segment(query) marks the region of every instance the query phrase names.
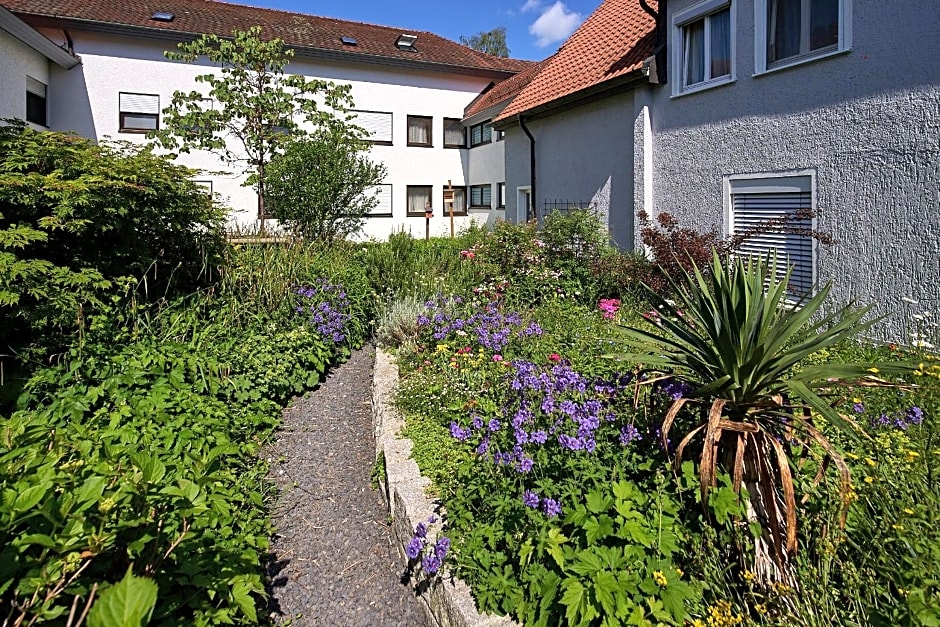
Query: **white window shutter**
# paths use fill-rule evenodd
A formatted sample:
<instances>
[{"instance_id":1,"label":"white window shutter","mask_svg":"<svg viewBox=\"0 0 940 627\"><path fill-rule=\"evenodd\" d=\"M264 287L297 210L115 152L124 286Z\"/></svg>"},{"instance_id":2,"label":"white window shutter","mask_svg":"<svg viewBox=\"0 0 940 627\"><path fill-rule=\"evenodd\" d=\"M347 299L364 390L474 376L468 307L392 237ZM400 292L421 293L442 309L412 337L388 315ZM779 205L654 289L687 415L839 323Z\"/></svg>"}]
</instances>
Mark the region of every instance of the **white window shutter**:
<instances>
[{"instance_id":1,"label":"white window shutter","mask_svg":"<svg viewBox=\"0 0 940 627\"><path fill-rule=\"evenodd\" d=\"M812 238L808 233L812 228L812 221L809 217L790 221L787 227L800 229L808 234L796 234L775 230L759 233L748 238L740 247L741 253L765 257L775 250L777 255L777 274L782 277L789 265L792 269L790 284L795 292L802 294L808 293L813 287L813 251ZM799 209L812 209L811 193L803 191L779 191L759 193L732 193L732 232L737 234L758 228L770 220L780 219L795 214Z\"/></svg>"},{"instance_id":2,"label":"white window shutter","mask_svg":"<svg viewBox=\"0 0 940 627\"><path fill-rule=\"evenodd\" d=\"M121 113L159 114L159 95L119 93L119 105Z\"/></svg>"},{"instance_id":3,"label":"white window shutter","mask_svg":"<svg viewBox=\"0 0 940 627\"><path fill-rule=\"evenodd\" d=\"M379 142L392 142L392 113L386 112L350 111L354 118L352 122L366 131L368 140Z\"/></svg>"},{"instance_id":4,"label":"white window shutter","mask_svg":"<svg viewBox=\"0 0 940 627\"><path fill-rule=\"evenodd\" d=\"M378 204L370 210L369 215L380 216L391 216L393 212L392 207L392 184L381 184L372 188L371 192L378 200Z\"/></svg>"}]
</instances>

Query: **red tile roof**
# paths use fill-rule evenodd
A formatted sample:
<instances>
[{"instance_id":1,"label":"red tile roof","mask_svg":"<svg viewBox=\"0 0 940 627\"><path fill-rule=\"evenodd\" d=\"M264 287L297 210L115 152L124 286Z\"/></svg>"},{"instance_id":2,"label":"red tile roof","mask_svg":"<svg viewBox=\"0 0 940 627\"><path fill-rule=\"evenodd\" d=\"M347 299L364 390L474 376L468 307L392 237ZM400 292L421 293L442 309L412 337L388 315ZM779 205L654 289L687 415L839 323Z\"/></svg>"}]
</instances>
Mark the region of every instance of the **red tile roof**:
<instances>
[{"instance_id":1,"label":"red tile roof","mask_svg":"<svg viewBox=\"0 0 940 627\"><path fill-rule=\"evenodd\" d=\"M39 26L65 20L73 23L150 29L154 31L167 31L162 35L185 34L212 34L228 37L236 29L243 30L255 25L261 26L265 37L279 38L289 45L331 53L348 54L351 60L362 54L362 60L381 58L409 63L427 64L465 70L512 74L529 68L533 62L501 58L479 52L429 32L409 30L210 0L0 0L1 4L28 23ZM416 34L415 51L399 50L395 41L401 33ZM168 12L176 15L172 22L161 22L150 19L155 12ZM358 41L356 46L344 45L340 37L351 37Z\"/></svg>"},{"instance_id":2,"label":"red tile roof","mask_svg":"<svg viewBox=\"0 0 940 627\"><path fill-rule=\"evenodd\" d=\"M546 65L495 120L500 120L541 107L562 98L626 75L641 68L644 60L655 52L655 20L641 8L638 0L605 0L565 43L556 55L547 60ZM649 0L654 9L658 7L658 0Z\"/></svg>"},{"instance_id":3,"label":"red tile roof","mask_svg":"<svg viewBox=\"0 0 940 627\"><path fill-rule=\"evenodd\" d=\"M548 62L552 57L534 64L527 69L505 80L496 84L488 90L482 93L465 108L464 117L468 118L493 107L510 100L519 94Z\"/></svg>"}]
</instances>

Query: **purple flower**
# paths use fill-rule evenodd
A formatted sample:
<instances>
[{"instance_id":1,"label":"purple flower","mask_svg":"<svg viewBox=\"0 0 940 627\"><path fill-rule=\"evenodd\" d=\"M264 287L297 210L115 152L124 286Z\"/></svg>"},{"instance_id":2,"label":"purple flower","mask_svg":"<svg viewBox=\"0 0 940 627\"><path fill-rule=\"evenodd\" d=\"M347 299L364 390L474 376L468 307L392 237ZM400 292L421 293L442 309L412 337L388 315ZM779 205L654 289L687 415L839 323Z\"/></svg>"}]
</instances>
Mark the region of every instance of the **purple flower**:
<instances>
[{"instance_id":1,"label":"purple flower","mask_svg":"<svg viewBox=\"0 0 940 627\"><path fill-rule=\"evenodd\" d=\"M489 441L488 437L483 439L477 447L476 452L480 455L485 455L488 451L489 445Z\"/></svg>"},{"instance_id":2,"label":"purple flower","mask_svg":"<svg viewBox=\"0 0 940 627\"><path fill-rule=\"evenodd\" d=\"M525 490L523 497L523 504L527 507L534 508L538 508L540 503L540 498L537 493L529 490Z\"/></svg>"},{"instance_id":3,"label":"purple flower","mask_svg":"<svg viewBox=\"0 0 940 627\"><path fill-rule=\"evenodd\" d=\"M474 429L481 429L483 426L483 421L481 417L477 414L473 414L472 419L472 424Z\"/></svg>"},{"instance_id":4,"label":"purple flower","mask_svg":"<svg viewBox=\"0 0 940 627\"><path fill-rule=\"evenodd\" d=\"M853 407L853 411L860 414L864 412L865 411L865 407L864 403L858 402L859 403L854 403Z\"/></svg>"},{"instance_id":5,"label":"purple flower","mask_svg":"<svg viewBox=\"0 0 940 627\"><path fill-rule=\"evenodd\" d=\"M411 539L411 540L407 546L405 552L409 559L416 559L419 555L424 547L424 538L416 536Z\"/></svg>"},{"instance_id":6,"label":"purple flower","mask_svg":"<svg viewBox=\"0 0 940 627\"><path fill-rule=\"evenodd\" d=\"M912 424L918 425L923 423L923 410L917 406L913 406L907 410L906 415L907 420Z\"/></svg>"},{"instance_id":7,"label":"purple flower","mask_svg":"<svg viewBox=\"0 0 940 627\"><path fill-rule=\"evenodd\" d=\"M434 554L442 563L445 558L449 550L451 544L451 540L447 536L442 536L436 541L434 548Z\"/></svg>"},{"instance_id":8,"label":"purple flower","mask_svg":"<svg viewBox=\"0 0 940 627\"><path fill-rule=\"evenodd\" d=\"M519 462L517 469L521 473L527 473L531 471L533 467L533 460L528 457L523 457Z\"/></svg>"},{"instance_id":9,"label":"purple flower","mask_svg":"<svg viewBox=\"0 0 940 627\"><path fill-rule=\"evenodd\" d=\"M442 560L438 558L435 554L429 552L422 560L422 569L428 574L435 574L440 568Z\"/></svg>"},{"instance_id":10,"label":"purple flower","mask_svg":"<svg viewBox=\"0 0 940 627\"><path fill-rule=\"evenodd\" d=\"M622 427L619 440L621 445L625 446L636 440L640 440L643 438L633 424Z\"/></svg>"},{"instance_id":11,"label":"purple flower","mask_svg":"<svg viewBox=\"0 0 940 627\"><path fill-rule=\"evenodd\" d=\"M543 430L538 430L531 433L530 437L531 441L539 445L543 445L547 440L548 434Z\"/></svg>"},{"instance_id":12,"label":"purple flower","mask_svg":"<svg viewBox=\"0 0 940 627\"><path fill-rule=\"evenodd\" d=\"M419 522L416 526L415 531L415 537L421 538L425 538L427 533L427 524L423 522Z\"/></svg>"},{"instance_id":13,"label":"purple flower","mask_svg":"<svg viewBox=\"0 0 940 627\"><path fill-rule=\"evenodd\" d=\"M556 517L562 513L562 509L561 504L557 501L553 499L549 498L545 498L542 502L542 509L545 514L550 517Z\"/></svg>"},{"instance_id":14,"label":"purple flower","mask_svg":"<svg viewBox=\"0 0 940 627\"><path fill-rule=\"evenodd\" d=\"M450 432L452 437L460 441L464 441L469 438L471 434L470 430L460 427L457 423L452 421L450 425Z\"/></svg>"},{"instance_id":15,"label":"purple flower","mask_svg":"<svg viewBox=\"0 0 940 627\"><path fill-rule=\"evenodd\" d=\"M494 418L489 421L488 426L489 431L494 432L499 430L501 425L499 420Z\"/></svg>"}]
</instances>

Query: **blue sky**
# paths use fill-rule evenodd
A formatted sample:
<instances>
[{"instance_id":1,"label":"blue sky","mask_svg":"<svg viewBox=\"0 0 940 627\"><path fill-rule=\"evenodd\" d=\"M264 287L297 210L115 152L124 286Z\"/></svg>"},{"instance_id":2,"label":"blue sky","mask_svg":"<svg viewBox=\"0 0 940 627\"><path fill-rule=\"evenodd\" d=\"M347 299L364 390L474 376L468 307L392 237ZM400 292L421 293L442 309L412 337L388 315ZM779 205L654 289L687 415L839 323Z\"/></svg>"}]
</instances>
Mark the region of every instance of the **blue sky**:
<instances>
[{"instance_id":1,"label":"blue sky","mask_svg":"<svg viewBox=\"0 0 940 627\"><path fill-rule=\"evenodd\" d=\"M601 0L480 0L470 3L441 0L414 0L410 1L388 0L303 1L299 0L231 0L243 4L267 7L324 16L432 32L455 41L462 35L470 35L500 26L506 26L508 45L513 58L540 60L552 54L574 30L599 5Z\"/></svg>"}]
</instances>

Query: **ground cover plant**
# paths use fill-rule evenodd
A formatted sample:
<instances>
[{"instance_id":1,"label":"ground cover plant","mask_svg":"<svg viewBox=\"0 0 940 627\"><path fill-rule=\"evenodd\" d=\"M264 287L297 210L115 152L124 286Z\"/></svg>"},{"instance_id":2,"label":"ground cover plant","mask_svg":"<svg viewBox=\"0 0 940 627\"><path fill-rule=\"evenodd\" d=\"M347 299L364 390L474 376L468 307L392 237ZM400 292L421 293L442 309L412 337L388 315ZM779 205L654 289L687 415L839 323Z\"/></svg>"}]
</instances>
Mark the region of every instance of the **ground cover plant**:
<instances>
[{"instance_id":1,"label":"ground cover plant","mask_svg":"<svg viewBox=\"0 0 940 627\"><path fill-rule=\"evenodd\" d=\"M526 624L859 625L937 625L940 593L930 567L940 548L934 520L938 497L936 417L940 410L937 360L922 350L860 344L850 332L863 317L847 310L816 327L806 326L812 311L776 307L754 291L744 304L715 310L716 330L722 315L748 315L743 328L757 323L777 338L773 351L768 334L752 334L761 359L780 370L771 385L805 381L818 407L793 391L768 388L767 414L717 412L711 442L723 440L716 432L766 416L765 470L788 475L791 490L771 487L769 471L753 484L748 473L735 473L735 446L729 457L713 453L702 491L703 446L693 400L702 398L708 411L728 379L719 373L706 379L691 377L693 361L667 363L652 356L692 354L687 342L701 350L697 357L714 364L720 338L708 336L710 320L689 313L746 277L762 289L767 273L757 265L723 268L683 283L696 300L617 302L596 284L558 291L561 269L545 261L544 238L535 228L502 226L492 241L485 238L461 256L481 268L483 282L467 291L440 295L417 305L416 336L397 352L404 374L397 399L406 416L405 433L417 443L414 455L441 503L452 568L469 582L481 610L509 614ZM783 519L789 506L798 525L777 527L755 513L754 498L769 497ZM634 349L637 337L661 342L640 360ZM775 533L784 561L781 570L767 541ZM770 568L760 573L754 558L762 551ZM743 373L761 360L742 358L737 367ZM528 272L501 273L512 263Z\"/></svg>"},{"instance_id":2,"label":"ground cover plant","mask_svg":"<svg viewBox=\"0 0 940 627\"><path fill-rule=\"evenodd\" d=\"M61 364L34 372L10 417L5 419L0 444L0 605L11 624L55 620L93 603L95 596L131 572L157 584L151 611L153 624L254 624L260 619L256 607L264 604L263 560L271 531L265 465L256 457L260 447L279 422L280 408L289 398L315 385L327 368L363 341L361 294L352 295L334 279L324 277L285 294L275 316L258 307L240 323L229 314L226 299L234 294L199 296L164 305L160 311L121 319L116 313L93 321L82 343L72 348ZM240 310L253 310L252 302L239 301ZM240 272L236 262L229 271Z\"/></svg>"}]
</instances>

